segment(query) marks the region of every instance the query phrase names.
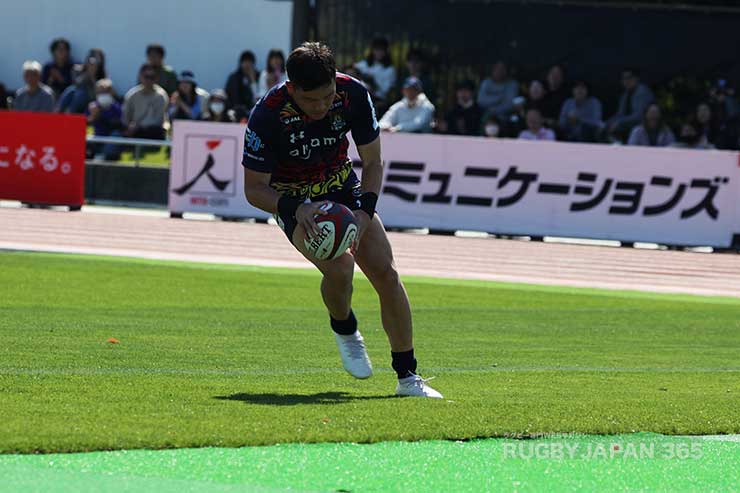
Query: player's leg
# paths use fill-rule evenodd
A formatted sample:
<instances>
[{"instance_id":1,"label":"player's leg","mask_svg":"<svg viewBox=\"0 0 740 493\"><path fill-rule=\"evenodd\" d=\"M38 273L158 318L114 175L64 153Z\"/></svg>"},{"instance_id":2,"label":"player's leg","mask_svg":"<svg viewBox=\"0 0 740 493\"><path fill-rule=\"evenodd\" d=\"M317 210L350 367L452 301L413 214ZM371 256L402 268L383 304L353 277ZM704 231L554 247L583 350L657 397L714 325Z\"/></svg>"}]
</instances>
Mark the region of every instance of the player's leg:
<instances>
[{"instance_id":1,"label":"player's leg","mask_svg":"<svg viewBox=\"0 0 740 493\"><path fill-rule=\"evenodd\" d=\"M350 316L352 292L352 284L354 269L354 259L348 252L335 259L330 261L317 260L310 255L304 243L305 233L301 224L294 227L292 243L302 255L316 266L323 275L321 286L321 292L323 300L332 318L338 320L345 320Z\"/></svg>"},{"instance_id":2,"label":"player's leg","mask_svg":"<svg viewBox=\"0 0 740 493\"><path fill-rule=\"evenodd\" d=\"M381 320L393 352L405 352L413 349L412 320L408 296L397 272L391 247L379 216L376 214L364 234L355 260L373 286L379 297L381 308Z\"/></svg>"},{"instance_id":3,"label":"player's leg","mask_svg":"<svg viewBox=\"0 0 740 493\"><path fill-rule=\"evenodd\" d=\"M323 275L321 283L321 292L324 303L330 315L330 322L345 370L356 378L364 379L372 376L372 365L367 354L363 338L357 327L357 321L351 309L352 287L352 282L354 270L354 258L348 252L335 259L328 261L317 260L310 255L304 243L305 233L302 225L294 225L292 233L293 244L302 255L316 266Z\"/></svg>"},{"instance_id":4,"label":"player's leg","mask_svg":"<svg viewBox=\"0 0 740 493\"><path fill-rule=\"evenodd\" d=\"M373 286L379 297L381 308L381 320L391 346L392 365L397 374L399 381L396 392L400 395L420 396L442 398L441 394L427 385L423 379L416 374L417 362L414 355L411 311L408 297L395 265L391 246L379 216L376 214L362 237L355 260Z\"/></svg>"}]
</instances>

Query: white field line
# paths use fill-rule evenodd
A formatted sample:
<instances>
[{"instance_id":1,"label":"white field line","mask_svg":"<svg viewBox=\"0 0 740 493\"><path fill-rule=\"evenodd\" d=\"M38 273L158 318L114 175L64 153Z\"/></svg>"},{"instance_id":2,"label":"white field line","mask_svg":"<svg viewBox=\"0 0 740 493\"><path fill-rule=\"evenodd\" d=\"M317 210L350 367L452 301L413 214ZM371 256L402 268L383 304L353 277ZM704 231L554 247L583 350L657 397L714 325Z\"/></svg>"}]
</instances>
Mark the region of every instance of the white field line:
<instances>
[{"instance_id":1,"label":"white field line","mask_svg":"<svg viewBox=\"0 0 740 493\"><path fill-rule=\"evenodd\" d=\"M212 376L259 376L309 374L340 374L345 372L340 368L304 368L263 370L259 369L209 369L128 367L120 368L94 368L90 367L70 368L28 368L8 367L0 369L0 375L12 376L59 375L101 376L112 375L179 375ZM699 367L695 368L667 368L591 367L527 366L507 367L434 367L424 368L424 374L502 373L560 372L565 373L655 373L664 374L677 373L681 374L702 373L740 373L740 367L714 368ZM392 369L381 368L373 370L377 373L392 373Z\"/></svg>"}]
</instances>

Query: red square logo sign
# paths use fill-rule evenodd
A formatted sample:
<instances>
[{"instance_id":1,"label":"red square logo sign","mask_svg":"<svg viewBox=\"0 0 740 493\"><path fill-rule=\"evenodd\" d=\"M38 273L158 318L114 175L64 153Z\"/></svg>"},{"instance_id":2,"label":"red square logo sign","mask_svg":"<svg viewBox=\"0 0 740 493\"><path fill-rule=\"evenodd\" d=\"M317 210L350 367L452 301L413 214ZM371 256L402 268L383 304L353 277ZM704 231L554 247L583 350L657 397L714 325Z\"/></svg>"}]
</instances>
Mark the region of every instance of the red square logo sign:
<instances>
[{"instance_id":1,"label":"red square logo sign","mask_svg":"<svg viewBox=\"0 0 740 493\"><path fill-rule=\"evenodd\" d=\"M235 137L219 135L186 135L184 148L182 174L179 183L173 183L173 192L178 195L193 194L232 197L236 195L236 167L239 163L239 142Z\"/></svg>"},{"instance_id":2,"label":"red square logo sign","mask_svg":"<svg viewBox=\"0 0 740 493\"><path fill-rule=\"evenodd\" d=\"M80 206L84 201L85 146L86 140L86 122L84 116L78 115L6 111L0 113L0 198L40 204Z\"/></svg>"}]
</instances>

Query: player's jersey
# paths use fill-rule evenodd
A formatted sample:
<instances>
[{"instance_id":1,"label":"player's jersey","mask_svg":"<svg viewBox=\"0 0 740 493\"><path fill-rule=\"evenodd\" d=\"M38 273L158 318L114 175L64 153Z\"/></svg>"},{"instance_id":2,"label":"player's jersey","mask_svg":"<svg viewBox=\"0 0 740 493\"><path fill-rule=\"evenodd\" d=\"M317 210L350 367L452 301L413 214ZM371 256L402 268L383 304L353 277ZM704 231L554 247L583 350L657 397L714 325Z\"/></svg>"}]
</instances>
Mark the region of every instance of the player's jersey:
<instances>
[{"instance_id":1,"label":"player's jersey","mask_svg":"<svg viewBox=\"0 0 740 493\"><path fill-rule=\"evenodd\" d=\"M245 167L259 172L272 173L271 186L279 192L293 196L314 197L342 188L347 180L354 177L351 161L348 157L348 143L347 135L350 131L356 145L368 144L379 136L379 127L373 106L368 92L360 82L349 76L337 72L335 100L323 120L312 121L292 99L284 83L272 89L257 103L250 116L245 137L243 163Z\"/></svg>"}]
</instances>

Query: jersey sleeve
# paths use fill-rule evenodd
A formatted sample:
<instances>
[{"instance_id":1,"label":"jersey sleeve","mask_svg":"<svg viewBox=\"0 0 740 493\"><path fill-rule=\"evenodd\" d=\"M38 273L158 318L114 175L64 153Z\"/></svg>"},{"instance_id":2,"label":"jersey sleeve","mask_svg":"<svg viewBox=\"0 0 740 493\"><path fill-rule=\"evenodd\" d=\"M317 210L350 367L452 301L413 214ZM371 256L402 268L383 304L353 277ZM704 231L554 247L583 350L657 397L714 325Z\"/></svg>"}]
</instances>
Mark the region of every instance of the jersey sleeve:
<instances>
[{"instance_id":1,"label":"jersey sleeve","mask_svg":"<svg viewBox=\"0 0 740 493\"><path fill-rule=\"evenodd\" d=\"M271 122L271 114L263 108L258 107L253 110L248 122L244 140L244 148L242 164L247 168L258 172L267 173L272 173L277 165L277 156L274 144L276 136L276 131L275 127Z\"/></svg>"},{"instance_id":2,"label":"jersey sleeve","mask_svg":"<svg viewBox=\"0 0 740 493\"><path fill-rule=\"evenodd\" d=\"M351 131L353 139L356 145L365 145L375 140L379 136L380 129L375 110L369 93L366 88L358 82L353 80L353 85L351 105L350 110L351 122Z\"/></svg>"}]
</instances>

